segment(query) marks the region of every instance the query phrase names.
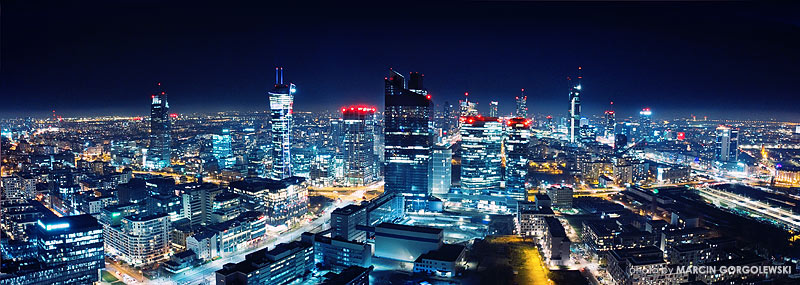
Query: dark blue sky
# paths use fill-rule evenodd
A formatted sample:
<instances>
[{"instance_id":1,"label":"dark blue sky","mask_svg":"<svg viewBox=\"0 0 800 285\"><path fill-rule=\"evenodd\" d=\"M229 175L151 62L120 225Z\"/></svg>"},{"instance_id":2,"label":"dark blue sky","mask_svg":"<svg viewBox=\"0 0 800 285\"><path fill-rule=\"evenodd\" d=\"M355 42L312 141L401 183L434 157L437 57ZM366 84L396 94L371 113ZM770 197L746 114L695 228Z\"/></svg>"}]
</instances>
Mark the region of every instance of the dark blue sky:
<instances>
[{"instance_id":1,"label":"dark blue sky","mask_svg":"<svg viewBox=\"0 0 800 285\"><path fill-rule=\"evenodd\" d=\"M800 31L796 5L717 2L696 3L558 3L444 2L436 5L389 1L366 5L313 4L273 6L227 5L224 0L203 4L179 1L118 1L45 4L30 0L4 4L0 21L0 117L46 114L54 109L65 116L83 114L147 114L154 83L161 81L167 89L174 112L268 109L266 91L274 81L274 66L284 66L286 78L299 86L295 104L297 110L318 110L356 103L383 105L383 79L390 66L404 73L417 70L425 74L425 84L437 102L458 100L466 90L484 111L492 99L500 102L501 113L512 112L514 97L525 87L532 111L560 116L566 112L567 88L565 78L582 65L584 73L584 114L600 113L612 99L619 114L630 115L645 106L653 108L656 117L693 114L727 118L774 117L800 120L798 83L800 58Z\"/></svg>"}]
</instances>

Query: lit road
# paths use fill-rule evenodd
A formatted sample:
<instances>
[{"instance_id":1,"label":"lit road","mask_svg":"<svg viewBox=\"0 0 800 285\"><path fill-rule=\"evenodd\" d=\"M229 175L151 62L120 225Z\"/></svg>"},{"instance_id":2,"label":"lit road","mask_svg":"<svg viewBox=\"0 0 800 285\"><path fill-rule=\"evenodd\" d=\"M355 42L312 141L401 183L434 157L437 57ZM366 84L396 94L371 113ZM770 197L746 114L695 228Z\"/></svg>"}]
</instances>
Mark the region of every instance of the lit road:
<instances>
[{"instance_id":1,"label":"lit road","mask_svg":"<svg viewBox=\"0 0 800 285\"><path fill-rule=\"evenodd\" d=\"M706 187L698 188L700 195L712 201L720 201L746 209L752 213L782 224L788 227L798 229L800 228L800 216L795 214L789 210L783 209L760 201L756 201L743 196L727 192Z\"/></svg>"},{"instance_id":2,"label":"lit road","mask_svg":"<svg viewBox=\"0 0 800 285\"><path fill-rule=\"evenodd\" d=\"M126 279L122 276L125 275L135 279L138 283L145 279L142 274L135 270L130 270L132 269L120 265L106 258L106 262L105 263L106 267L106 271L110 273L115 275L118 279L124 281L122 282L128 283L128 281L123 279Z\"/></svg>"},{"instance_id":3,"label":"lit road","mask_svg":"<svg viewBox=\"0 0 800 285\"><path fill-rule=\"evenodd\" d=\"M333 204L325 209L322 216L300 227L294 228L280 234L276 237L272 237L265 243L257 247L234 253L233 255L225 256L220 259L213 261L174 276L170 280L164 279L154 280L153 283L164 284L177 284L184 285L211 284L215 283L215 271L221 269L224 264L231 263L236 263L244 260L245 256L248 254L264 248L274 248L276 244L289 242L300 238L301 234L305 232L311 231L319 227L323 227L330 221L330 213L336 208L352 204L352 201L343 199L343 202Z\"/></svg>"}]
</instances>

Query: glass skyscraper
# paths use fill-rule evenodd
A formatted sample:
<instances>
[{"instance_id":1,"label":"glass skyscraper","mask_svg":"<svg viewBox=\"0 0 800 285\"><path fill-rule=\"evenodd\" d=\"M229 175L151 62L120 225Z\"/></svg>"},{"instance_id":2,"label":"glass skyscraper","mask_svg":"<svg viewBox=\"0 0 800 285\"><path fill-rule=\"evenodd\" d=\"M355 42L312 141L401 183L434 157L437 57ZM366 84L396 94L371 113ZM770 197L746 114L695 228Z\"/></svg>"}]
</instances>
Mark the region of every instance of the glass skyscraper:
<instances>
[{"instance_id":1,"label":"glass skyscraper","mask_svg":"<svg viewBox=\"0 0 800 285\"><path fill-rule=\"evenodd\" d=\"M400 193L406 196L406 201L410 203L416 200L420 200L429 194L428 180L428 170L433 138L429 126L432 104L430 98L422 84L422 74L412 72L409 87L405 87L405 78L400 74L392 70L390 76L385 78L385 126L384 130L385 152L385 167L384 171L385 183L385 192L390 193Z\"/></svg>"},{"instance_id":2,"label":"glass skyscraper","mask_svg":"<svg viewBox=\"0 0 800 285\"><path fill-rule=\"evenodd\" d=\"M527 100L527 96L524 93L525 89L521 89L521 95L516 97L515 99L516 103L516 109L515 116L518 117L523 118L527 118L528 116Z\"/></svg>"},{"instance_id":3,"label":"glass skyscraper","mask_svg":"<svg viewBox=\"0 0 800 285\"><path fill-rule=\"evenodd\" d=\"M378 175L376 165L378 160L374 153L375 143L375 107L361 106L342 107L342 119L341 150L344 163L344 184L347 186L360 186L369 184L377 180Z\"/></svg>"},{"instance_id":4,"label":"glass skyscraper","mask_svg":"<svg viewBox=\"0 0 800 285\"><path fill-rule=\"evenodd\" d=\"M499 115L498 108L498 104L500 104L496 101L491 101L489 107L489 111L488 113L490 117L498 117Z\"/></svg>"},{"instance_id":5,"label":"glass skyscraper","mask_svg":"<svg viewBox=\"0 0 800 285\"><path fill-rule=\"evenodd\" d=\"M503 128L497 117L470 116L462 118L461 135L462 140L461 145L461 188L464 194L482 194L486 192L496 191L500 189L502 178L502 156L501 151L503 139Z\"/></svg>"},{"instance_id":6,"label":"glass skyscraper","mask_svg":"<svg viewBox=\"0 0 800 285\"><path fill-rule=\"evenodd\" d=\"M229 129L223 129L219 135L217 134L213 135L213 142L212 151L214 156L217 160L220 169L228 168L233 167L236 161L232 154L232 150L231 143L232 141L230 131Z\"/></svg>"},{"instance_id":7,"label":"glass skyscraper","mask_svg":"<svg viewBox=\"0 0 800 285\"><path fill-rule=\"evenodd\" d=\"M609 110L604 112L605 118L605 133L604 135L608 137L614 135L616 123L615 116L615 111L611 110Z\"/></svg>"},{"instance_id":8,"label":"glass skyscraper","mask_svg":"<svg viewBox=\"0 0 800 285\"><path fill-rule=\"evenodd\" d=\"M279 180L292 176L291 161L293 119L292 115L293 109L293 99L296 88L294 84L284 84L282 67L276 67L276 82L273 89L268 92L269 96L271 120L272 150L272 159L273 163L272 167L271 178Z\"/></svg>"},{"instance_id":9,"label":"glass skyscraper","mask_svg":"<svg viewBox=\"0 0 800 285\"><path fill-rule=\"evenodd\" d=\"M733 128L726 126L719 126L716 130L715 155L715 159L722 162L732 162L738 160L738 139L739 129Z\"/></svg>"},{"instance_id":10,"label":"glass skyscraper","mask_svg":"<svg viewBox=\"0 0 800 285\"><path fill-rule=\"evenodd\" d=\"M639 140L649 141L653 139L654 134L652 124L652 112L650 108L645 108L638 113L640 114L639 121Z\"/></svg>"},{"instance_id":11,"label":"glass skyscraper","mask_svg":"<svg viewBox=\"0 0 800 285\"><path fill-rule=\"evenodd\" d=\"M445 194L449 192L451 186L452 170L452 161L453 153L448 144L438 144L433 147L430 165L430 185L432 194Z\"/></svg>"},{"instance_id":12,"label":"glass skyscraper","mask_svg":"<svg viewBox=\"0 0 800 285\"><path fill-rule=\"evenodd\" d=\"M151 95L152 102L151 105L150 131L150 145L145 157L145 168L150 169L160 169L170 165L171 153L171 141L169 113L169 106L167 98L167 94L159 82L157 85L157 89L156 93Z\"/></svg>"},{"instance_id":13,"label":"glass skyscraper","mask_svg":"<svg viewBox=\"0 0 800 285\"><path fill-rule=\"evenodd\" d=\"M530 140L530 121L523 118L512 118L507 122L508 128L505 143L506 165L505 177L506 179L506 188L507 196L519 200L525 200L525 186L528 170L528 147Z\"/></svg>"},{"instance_id":14,"label":"glass skyscraper","mask_svg":"<svg viewBox=\"0 0 800 285\"><path fill-rule=\"evenodd\" d=\"M570 142L574 143L580 140L580 130L581 108L580 102L581 88L581 81L582 77L579 72L579 74L576 81L570 87L569 98L568 129L568 137ZM580 73L581 67L578 68Z\"/></svg>"}]
</instances>

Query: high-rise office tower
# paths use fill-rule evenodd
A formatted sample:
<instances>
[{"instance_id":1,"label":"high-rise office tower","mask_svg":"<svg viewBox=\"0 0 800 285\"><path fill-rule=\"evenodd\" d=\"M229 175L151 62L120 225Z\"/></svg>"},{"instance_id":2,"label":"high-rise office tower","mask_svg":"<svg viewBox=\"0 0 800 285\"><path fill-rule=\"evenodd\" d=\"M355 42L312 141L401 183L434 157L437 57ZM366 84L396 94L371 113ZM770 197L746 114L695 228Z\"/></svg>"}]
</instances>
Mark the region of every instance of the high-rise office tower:
<instances>
[{"instance_id":1,"label":"high-rise office tower","mask_svg":"<svg viewBox=\"0 0 800 285\"><path fill-rule=\"evenodd\" d=\"M521 95L515 98L516 102L516 109L515 116L518 117L523 118L527 118L528 116L528 110L526 102L527 102L527 96L524 94L525 90L525 88L521 89Z\"/></svg>"},{"instance_id":2,"label":"high-rise office tower","mask_svg":"<svg viewBox=\"0 0 800 285\"><path fill-rule=\"evenodd\" d=\"M278 180L290 177L292 176L291 163L292 132L293 128L293 119L292 114L294 93L297 91L295 85L291 83L287 84L284 83L282 67L276 67L276 79L275 84L272 90L268 92L269 96L271 120L272 150L272 168L271 177Z\"/></svg>"},{"instance_id":3,"label":"high-rise office tower","mask_svg":"<svg viewBox=\"0 0 800 285\"><path fill-rule=\"evenodd\" d=\"M151 105L150 132L150 145L145 157L145 168L152 169L160 169L170 165L171 153L171 135L169 115L169 106L166 93L160 82L157 85L156 93L151 95L152 100Z\"/></svg>"},{"instance_id":4,"label":"high-rise office tower","mask_svg":"<svg viewBox=\"0 0 800 285\"><path fill-rule=\"evenodd\" d=\"M405 78L400 74L391 69L390 75L384 79L385 83L385 121L384 134L385 150L384 154L385 160L384 176L385 180L385 193L400 193L406 196L406 201L411 204L415 200L419 201L429 194L428 180L428 170L433 138L429 128L430 115L432 104L430 97L422 86L422 75L418 73L411 73L412 82L407 89L405 85Z\"/></svg>"},{"instance_id":5,"label":"high-rise office tower","mask_svg":"<svg viewBox=\"0 0 800 285\"><path fill-rule=\"evenodd\" d=\"M376 125L375 118L375 114L376 108L369 106L351 106L342 108L342 127L341 146L342 158L344 162L344 184L348 186L361 186L369 184L377 180L378 172L376 166L377 157L374 154Z\"/></svg>"},{"instance_id":6,"label":"high-rise office tower","mask_svg":"<svg viewBox=\"0 0 800 285\"><path fill-rule=\"evenodd\" d=\"M442 108L441 121L442 135L447 136L451 135L455 132L457 132L458 124L458 116L459 118L458 109L454 105L449 103L450 102L445 101Z\"/></svg>"},{"instance_id":7,"label":"high-rise office tower","mask_svg":"<svg viewBox=\"0 0 800 285\"><path fill-rule=\"evenodd\" d=\"M505 175L506 181L506 187L507 195L517 200L525 200L525 186L528 170L528 154L530 138L530 121L524 118L512 118L507 122L508 128L507 135L505 141L506 167Z\"/></svg>"},{"instance_id":8,"label":"high-rise office tower","mask_svg":"<svg viewBox=\"0 0 800 285\"><path fill-rule=\"evenodd\" d=\"M451 184L452 172L452 161L453 153L449 144L445 143L441 144L438 144L433 147L430 168L430 172L429 176L430 180L429 185L431 189L430 192L433 194L445 194L449 192Z\"/></svg>"},{"instance_id":9,"label":"high-rise office tower","mask_svg":"<svg viewBox=\"0 0 800 285\"><path fill-rule=\"evenodd\" d=\"M719 126L716 130L715 155L716 160L723 162L730 162L738 160L738 136L739 130L728 126Z\"/></svg>"},{"instance_id":10,"label":"high-rise office tower","mask_svg":"<svg viewBox=\"0 0 800 285\"><path fill-rule=\"evenodd\" d=\"M579 141L580 133L581 105L580 107L581 87L581 83L582 77L580 73L582 68L578 67L578 72L577 80L574 81L570 80L571 83L569 95L568 132L568 137L570 142L573 143Z\"/></svg>"},{"instance_id":11,"label":"high-rise office tower","mask_svg":"<svg viewBox=\"0 0 800 285\"><path fill-rule=\"evenodd\" d=\"M461 189L466 194L481 194L486 191L495 191L499 189L502 179L502 162L501 153L503 137L503 129L501 124L496 117L471 116L462 118L461 135L462 140L461 145L462 150L461 169Z\"/></svg>"},{"instance_id":12,"label":"high-rise office tower","mask_svg":"<svg viewBox=\"0 0 800 285\"><path fill-rule=\"evenodd\" d=\"M613 102L611 102L610 105L611 108L604 113L605 117L605 136L612 136L614 133L616 124L615 117L615 112L613 109Z\"/></svg>"},{"instance_id":13,"label":"high-rise office tower","mask_svg":"<svg viewBox=\"0 0 800 285\"><path fill-rule=\"evenodd\" d=\"M221 169L233 167L236 161L232 154L231 140L230 129L223 129L219 135L217 134L213 135L212 155L217 159L217 161L220 168Z\"/></svg>"},{"instance_id":14,"label":"high-rise office tower","mask_svg":"<svg viewBox=\"0 0 800 285\"><path fill-rule=\"evenodd\" d=\"M645 108L640 111L639 124L639 140L649 141L653 138L652 117L652 112L650 108Z\"/></svg>"},{"instance_id":15,"label":"high-rise office tower","mask_svg":"<svg viewBox=\"0 0 800 285\"><path fill-rule=\"evenodd\" d=\"M489 105L489 116L492 117L498 117L498 104L500 104L496 101L491 101Z\"/></svg>"}]
</instances>

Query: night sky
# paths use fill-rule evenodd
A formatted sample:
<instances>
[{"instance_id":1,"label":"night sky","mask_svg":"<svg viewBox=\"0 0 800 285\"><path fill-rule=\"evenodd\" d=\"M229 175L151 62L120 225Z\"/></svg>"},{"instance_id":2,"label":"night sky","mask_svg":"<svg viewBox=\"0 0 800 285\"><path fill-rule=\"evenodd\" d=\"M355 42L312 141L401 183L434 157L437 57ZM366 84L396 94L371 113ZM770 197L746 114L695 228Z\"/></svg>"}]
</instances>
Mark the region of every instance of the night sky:
<instances>
[{"instance_id":1,"label":"night sky","mask_svg":"<svg viewBox=\"0 0 800 285\"><path fill-rule=\"evenodd\" d=\"M650 106L658 119L693 114L715 118L774 118L800 120L798 81L800 61L800 24L798 6L739 2L671 3L504 3L500 2L409 4L405 1L387 1L366 5L313 4L274 6L227 5L225 0L206 4L178 1L115 1L44 4L37 1L3 2L0 18L0 117L48 115L53 108L62 116L107 114L148 115L150 95L159 81L167 88L171 109L178 113L235 110L268 110L266 92L274 82L274 66L284 66L286 79L298 85L295 110L318 111L356 103L383 106L383 79L391 67L405 74L414 70L425 74L425 84L437 103L458 101L466 91L485 113L490 100L499 101L501 114L511 113L518 90L525 87L531 111L563 117L567 110L567 76L573 75L579 65L583 67L584 115L600 114L612 99L619 114L628 116Z\"/></svg>"}]
</instances>

